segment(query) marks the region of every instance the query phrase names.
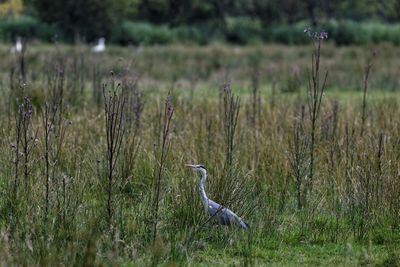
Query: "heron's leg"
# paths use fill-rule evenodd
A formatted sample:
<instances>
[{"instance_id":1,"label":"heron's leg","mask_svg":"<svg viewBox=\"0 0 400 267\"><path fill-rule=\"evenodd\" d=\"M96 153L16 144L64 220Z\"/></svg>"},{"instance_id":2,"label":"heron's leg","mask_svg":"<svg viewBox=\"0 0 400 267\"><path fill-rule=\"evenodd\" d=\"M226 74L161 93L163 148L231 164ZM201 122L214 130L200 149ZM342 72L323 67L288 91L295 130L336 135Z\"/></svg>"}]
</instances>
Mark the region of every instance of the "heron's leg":
<instances>
[{"instance_id":1,"label":"heron's leg","mask_svg":"<svg viewBox=\"0 0 400 267\"><path fill-rule=\"evenodd\" d=\"M210 222L210 224L213 230L217 231L217 230L221 229L222 228L220 227L225 228L221 226L223 226L220 222L213 220L214 221Z\"/></svg>"}]
</instances>

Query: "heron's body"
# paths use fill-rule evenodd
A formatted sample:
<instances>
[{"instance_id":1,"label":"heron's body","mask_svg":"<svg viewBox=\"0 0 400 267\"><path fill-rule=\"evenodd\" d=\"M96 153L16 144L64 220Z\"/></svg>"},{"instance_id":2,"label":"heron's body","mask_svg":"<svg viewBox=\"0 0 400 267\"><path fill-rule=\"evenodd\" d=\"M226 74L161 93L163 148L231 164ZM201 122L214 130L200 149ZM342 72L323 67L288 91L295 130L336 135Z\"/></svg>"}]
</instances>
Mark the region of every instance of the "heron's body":
<instances>
[{"instance_id":1,"label":"heron's body","mask_svg":"<svg viewBox=\"0 0 400 267\"><path fill-rule=\"evenodd\" d=\"M219 223L217 224L225 225L229 225L238 224L241 228L245 229L249 229L250 227L243 219L237 216L234 212L229 209L224 207L217 203L211 200L208 200L208 214L214 218Z\"/></svg>"},{"instance_id":2,"label":"heron's body","mask_svg":"<svg viewBox=\"0 0 400 267\"><path fill-rule=\"evenodd\" d=\"M187 165L192 167L195 170L201 173L202 177L199 183L199 193L206 213L219 223L219 224L224 225L231 225L235 224L244 229L249 229L250 227L246 222L232 211L230 209L226 208L212 200L208 198L205 192L204 186L206 181L207 175L205 168L201 165Z\"/></svg>"}]
</instances>

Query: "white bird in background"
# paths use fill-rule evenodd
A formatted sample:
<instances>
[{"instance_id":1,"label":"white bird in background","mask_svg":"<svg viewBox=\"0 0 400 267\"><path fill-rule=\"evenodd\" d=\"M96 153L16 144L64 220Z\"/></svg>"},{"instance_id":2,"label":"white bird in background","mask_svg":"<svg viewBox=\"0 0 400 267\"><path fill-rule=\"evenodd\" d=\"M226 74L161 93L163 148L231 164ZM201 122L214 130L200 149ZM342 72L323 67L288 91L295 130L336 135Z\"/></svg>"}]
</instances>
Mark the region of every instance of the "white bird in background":
<instances>
[{"instance_id":1,"label":"white bird in background","mask_svg":"<svg viewBox=\"0 0 400 267\"><path fill-rule=\"evenodd\" d=\"M11 49L11 53L21 53L23 48L22 38L18 36L16 39L16 43L15 44Z\"/></svg>"},{"instance_id":2,"label":"white bird in background","mask_svg":"<svg viewBox=\"0 0 400 267\"><path fill-rule=\"evenodd\" d=\"M98 43L97 45L92 48L92 51L96 53L100 53L105 51L106 47L105 49L105 38L101 37L103 38L99 38Z\"/></svg>"}]
</instances>

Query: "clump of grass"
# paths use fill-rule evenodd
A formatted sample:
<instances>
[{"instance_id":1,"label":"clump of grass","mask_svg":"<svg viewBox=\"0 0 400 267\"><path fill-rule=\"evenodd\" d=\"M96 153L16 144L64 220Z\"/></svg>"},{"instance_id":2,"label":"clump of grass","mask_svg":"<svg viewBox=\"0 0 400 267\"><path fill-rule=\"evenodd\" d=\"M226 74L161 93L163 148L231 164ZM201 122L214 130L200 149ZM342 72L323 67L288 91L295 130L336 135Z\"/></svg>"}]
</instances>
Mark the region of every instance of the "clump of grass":
<instances>
[{"instance_id":1,"label":"clump of grass","mask_svg":"<svg viewBox=\"0 0 400 267\"><path fill-rule=\"evenodd\" d=\"M25 97L21 103L18 108L18 112L16 118L16 124L17 140L20 144L21 151L18 149L15 150L21 152L22 156L23 173L24 183L24 189L29 192L31 184L30 169L33 148L36 146L37 136L38 131L34 128L33 119L33 107L29 98ZM19 156L16 156L16 167L18 166ZM16 169L16 181L18 178L18 172Z\"/></svg>"},{"instance_id":2,"label":"clump of grass","mask_svg":"<svg viewBox=\"0 0 400 267\"><path fill-rule=\"evenodd\" d=\"M235 154L236 150L235 137L237 129L240 106L240 102L239 97L234 95L231 90L229 82L225 82L220 93L220 104L219 108L221 113L220 118L221 127L223 127L223 146L225 157L223 167L223 171L220 176L216 185L216 191L217 195L215 196L216 200L225 203L232 197L232 187L235 183L235 176L234 174L236 170L235 161Z\"/></svg>"},{"instance_id":3,"label":"clump of grass","mask_svg":"<svg viewBox=\"0 0 400 267\"><path fill-rule=\"evenodd\" d=\"M225 153L225 167L227 170L232 169L234 160L234 154L235 142L234 144L236 130L238 121L238 116L240 108L240 101L238 96L233 95L228 82L226 82L223 87L222 92L222 121L224 129L224 133L225 137L224 139L226 148Z\"/></svg>"},{"instance_id":4,"label":"clump of grass","mask_svg":"<svg viewBox=\"0 0 400 267\"><path fill-rule=\"evenodd\" d=\"M305 199L303 194L304 190L304 182L306 171L306 155L307 141L304 128L305 110L304 106L301 106L300 111L295 116L294 124L291 138L289 138L289 158L291 169L292 176L294 177L295 181L297 208L299 210L303 209Z\"/></svg>"},{"instance_id":5,"label":"clump of grass","mask_svg":"<svg viewBox=\"0 0 400 267\"><path fill-rule=\"evenodd\" d=\"M127 102L125 110L124 118L124 122L126 129L126 140L125 144L122 148L122 152L123 156L122 159L121 174L126 183L129 177L131 177L133 172L136 159L138 155L140 146L142 141L142 135L141 131L142 125L142 117L144 106L144 100L143 93L138 87L138 82L137 78L131 79L126 78L122 80L124 84L123 92Z\"/></svg>"},{"instance_id":6,"label":"clump of grass","mask_svg":"<svg viewBox=\"0 0 400 267\"><path fill-rule=\"evenodd\" d=\"M97 64L94 64L92 68L92 98L97 107L101 107L103 98L102 95L102 78L100 68Z\"/></svg>"},{"instance_id":7,"label":"clump of grass","mask_svg":"<svg viewBox=\"0 0 400 267\"><path fill-rule=\"evenodd\" d=\"M65 109L64 72L61 66L56 65L52 77L49 73L48 84L49 88L47 100L42 108L42 126L44 147L43 150L45 185L45 219L47 219L50 207L50 190L51 182L57 185L56 176L60 175L57 171L57 165L60 164L63 145L65 140L67 125L68 124L64 117Z\"/></svg>"}]
</instances>

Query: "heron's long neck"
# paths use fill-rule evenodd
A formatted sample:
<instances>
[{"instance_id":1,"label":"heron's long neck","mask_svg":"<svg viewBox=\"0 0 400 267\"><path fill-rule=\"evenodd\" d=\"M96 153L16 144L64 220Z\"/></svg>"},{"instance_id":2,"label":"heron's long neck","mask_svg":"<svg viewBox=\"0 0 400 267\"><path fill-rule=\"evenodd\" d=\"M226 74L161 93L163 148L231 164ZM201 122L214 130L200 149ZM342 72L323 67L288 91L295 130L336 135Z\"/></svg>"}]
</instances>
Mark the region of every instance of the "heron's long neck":
<instances>
[{"instance_id":1,"label":"heron's long neck","mask_svg":"<svg viewBox=\"0 0 400 267\"><path fill-rule=\"evenodd\" d=\"M199 190L200 196L204 206L205 210L207 211L208 204L208 200L207 196L205 192L204 185L206 181L207 175L206 170L201 170L201 173L202 177L199 183Z\"/></svg>"}]
</instances>

